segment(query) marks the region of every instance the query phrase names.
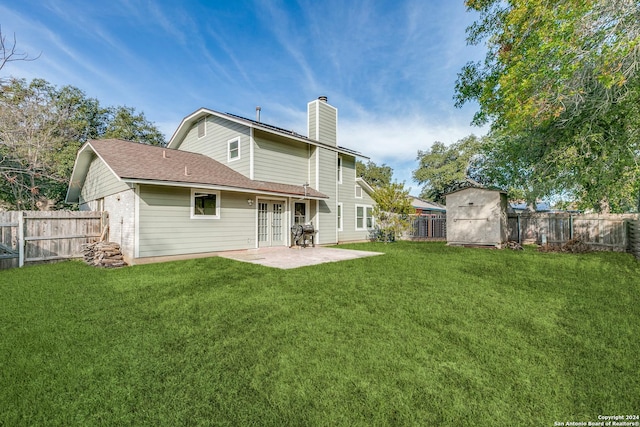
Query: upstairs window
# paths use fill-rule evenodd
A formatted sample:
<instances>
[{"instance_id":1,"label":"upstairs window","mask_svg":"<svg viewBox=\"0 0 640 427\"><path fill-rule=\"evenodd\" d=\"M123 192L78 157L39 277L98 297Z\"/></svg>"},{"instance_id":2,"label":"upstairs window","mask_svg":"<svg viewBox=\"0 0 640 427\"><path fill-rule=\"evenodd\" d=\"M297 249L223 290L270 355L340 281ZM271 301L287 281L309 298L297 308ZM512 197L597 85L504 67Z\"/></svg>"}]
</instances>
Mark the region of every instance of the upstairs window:
<instances>
[{"instance_id":1,"label":"upstairs window","mask_svg":"<svg viewBox=\"0 0 640 427\"><path fill-rule=\"evenodd\" d=\"M236 160L240 158L240 137L238 137L228 141L228 162Z\"/></svg>"},{"instance_id":2,"label":"upstairs window","mask_svg":"<svg viewBox=\"0 0 640 427\"><path fill-rule=\"evenodd\" d=\"M198 138L201 138L205 136L206 134L206 120L204 117L197 122L197 126Z\"/></svg>"},{"instance_id":3,"label":"upstairs window","mask_svg":"<svg viewBox=\"0 0 640 427\"><path fill-rule=\"evenodd\" d=\"M337 180L340 185L342 182L342 157L340 156L338 156L337 161Z\"/></svg>"},{"instance_id":4,"label":"upstairs window","mask_svg":"<svg viewBox=\"0 0 640 427\"><path fill-rule=\"evenodd\" d=\"M358 185L356 185L355 188L355 198L359 198L359 199L363 198L362 191L362 187L361 187Z\"/></svg>"}]
</instances>

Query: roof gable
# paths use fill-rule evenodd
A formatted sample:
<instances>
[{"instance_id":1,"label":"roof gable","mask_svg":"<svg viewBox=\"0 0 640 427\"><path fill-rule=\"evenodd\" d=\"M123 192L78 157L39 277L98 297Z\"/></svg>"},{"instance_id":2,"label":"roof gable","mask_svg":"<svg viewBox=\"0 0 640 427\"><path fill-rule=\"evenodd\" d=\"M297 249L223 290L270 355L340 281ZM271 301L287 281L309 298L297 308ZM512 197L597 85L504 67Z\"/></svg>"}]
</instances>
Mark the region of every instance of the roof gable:
<instances>
[{"instance_id":1,"label":"roof gable","mask_svg":"<svg viewBox=\"0 0 640 427\"><path fill-rule=\"evenodd\" d=\"M284 137L291 140L325 148L344 154L367 159L368 157L354 150L343 147L326 144L297 133L294 131L285 129L232 114L228 113L223 113L213 110L205 108L200 108L183 119L167 144L167 148L178 149L184 140L189 131L196 122L205 117L212 115L236 123L244 125L250 128L258 129L267 133Z\"/></svg>"},{"instance_id":2,"label":"roof gable","mask_svg":"<svg viewBox=\"0 0 640 427\"><path fill-rule=\"evenodd\" d=\"M79 152L70 183L67 201L76 202L85 179L93 153L101 159L118 179L126 182L151 183L165 185L206 186L239 191L302 196L319 199L329 198L322 193L308 187L252 180L221 163L201 154L115 139L91 140L84 145Z\"/></svg>"}]
</instances>

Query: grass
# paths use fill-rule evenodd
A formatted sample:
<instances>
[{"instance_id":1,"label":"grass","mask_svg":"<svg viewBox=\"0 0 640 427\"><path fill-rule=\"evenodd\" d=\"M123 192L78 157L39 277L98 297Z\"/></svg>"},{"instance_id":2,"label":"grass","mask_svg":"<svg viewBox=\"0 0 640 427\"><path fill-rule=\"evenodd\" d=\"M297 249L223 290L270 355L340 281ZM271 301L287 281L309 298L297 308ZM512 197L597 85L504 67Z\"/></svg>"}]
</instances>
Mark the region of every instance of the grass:
<instances>
[{"instance_id":1,"label":"grass","mask_svg":"<svg viewBox=\"0 0 640 427\"><path fill-rule=\"evenodd\" d=\"M497 425L548 426L567 421L597 421L598 415L637 414L640 409L640 263L627 254L601 253L579 255L452 248L439 243L400 242L392 244L360 244L346 247L386 252L381 256L283 271L216 257L103 271L74 261L0 272L0 425L69 426L112 425L194 426L205 425Z\"/></svg>"}]
</instances>

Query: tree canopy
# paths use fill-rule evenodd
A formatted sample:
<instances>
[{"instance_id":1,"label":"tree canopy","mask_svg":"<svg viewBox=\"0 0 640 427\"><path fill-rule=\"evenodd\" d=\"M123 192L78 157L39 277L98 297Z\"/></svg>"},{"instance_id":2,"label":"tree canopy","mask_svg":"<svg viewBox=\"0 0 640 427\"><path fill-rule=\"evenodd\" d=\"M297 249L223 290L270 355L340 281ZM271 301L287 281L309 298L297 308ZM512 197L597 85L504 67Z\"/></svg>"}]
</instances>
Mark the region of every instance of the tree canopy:
<instances>
[{"instance_id":1,"label":"tree canopy","mask_svg":"<svg viewBox=\"0 0 640 427\"><path fill-rule=\"evenodd\" d=\"M583 208L629 210L640 203L640 4L635 0L466 0L467 7L480 13L479 20L468 28L468 42L475 45L486 42L488 48L485 60L467 64L459 74L456 86L456 106L475 100L480 106L474 118L474 124L492 123L487 155L493 177L526 190L531 198L550 195L569 194L580 202Z\"/></svg>"},{"instance_id":2,"label":"tree canopy","mask_svg":"<svg viewBox=\"0 0 640 427\"><path fill-rule=\"evenodd\" d=\"M373 209L373 214L376 219L377 238L382 241L389 242L394 240L410 227L410 219L409 215L413 214L415 210L412 205L409 190L406 190L403 183L394 182L377 187L372 195L376 203Z\"/></svg>"},{"instance_id":3,"label":"tree canopy","mask_svg":"<svg viewBox=\"0 0 640 427\"><path fill-rule=\"evenodd\" d=\"M445 193L454 186L459 184L469 178L476 178L475 163L480 153L482 141L474 135L470 135L449 146L441 142L436 141L428 151L418 151L417 159L419 164L417 169L413 171L414 180L423 186L420 197L441 203L445 201Z\"/></svg>"},{"instance_id":4,"label":"tree canopy","mask_svg":"<svg viewBox=\"0 0 640 427\"><path fill-rule=\"evenodd\" d=\"M366 164L358 160L356 163L356 176L363 178L366 182L374 187L385 186L391 184L393 172L392 168L383 163L383 164L379 166L375 163L369 160Z\"/></svg>"},{"instance_id":5,"label":"tree canopy","mask_svg":"<svg viewBox=\"0 0 640 427\"><path fill-rule=\"evenodd\" d=\"M155 145L164 145L164 138L159 130L140 113L136 113L133 108L121 107L102 107L96 99L88 98L80 89L70 86L58 88L42 79L35 79L28 83L22 79L11 78L0 84L0 178L0 201L15 209L30 210L62 205L78 148L87 140L98 138L122 138Z\"/></svg>"}]
</instances>

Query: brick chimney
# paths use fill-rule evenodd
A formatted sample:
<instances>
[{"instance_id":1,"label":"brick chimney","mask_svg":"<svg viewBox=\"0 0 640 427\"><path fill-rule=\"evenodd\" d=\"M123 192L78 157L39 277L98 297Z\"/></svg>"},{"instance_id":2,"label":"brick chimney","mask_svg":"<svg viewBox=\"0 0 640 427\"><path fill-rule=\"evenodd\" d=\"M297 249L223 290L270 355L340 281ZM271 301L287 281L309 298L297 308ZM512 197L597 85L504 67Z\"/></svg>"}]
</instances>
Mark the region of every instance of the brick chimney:
<instances>
[{"instance_id":1,"label":"brick chimney","mask_svg":"<svg viewBox=\"0 0 640 427\"><path fill-rule=\"evenodd\" d=\"M334 146L337 146L337 109L329 104L326 96L320 96L319 98L308 103L308 137L323 143Z\"/></svg>"}]
</instances>

